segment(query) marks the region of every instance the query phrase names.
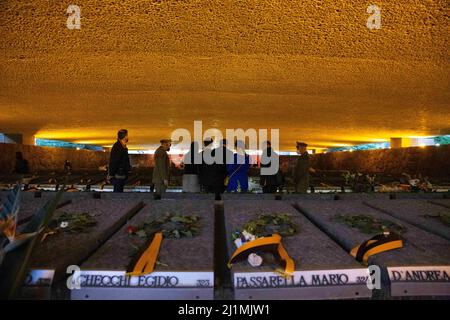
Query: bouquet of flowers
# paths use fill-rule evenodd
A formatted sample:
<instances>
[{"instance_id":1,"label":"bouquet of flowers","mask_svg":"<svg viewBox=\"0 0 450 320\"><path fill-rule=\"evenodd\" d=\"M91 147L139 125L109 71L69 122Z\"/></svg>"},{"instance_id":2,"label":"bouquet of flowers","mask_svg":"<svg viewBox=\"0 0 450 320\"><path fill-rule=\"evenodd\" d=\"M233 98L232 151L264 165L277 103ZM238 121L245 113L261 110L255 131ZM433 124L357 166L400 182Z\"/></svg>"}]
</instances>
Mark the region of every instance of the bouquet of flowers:
<instances>
[{"instance_id":1,"label":"bouquet of flowers","mask_svg":"<svg viewBox=\"0 0 450 320\"><path fill-rule=\"evenodd\" d=\"M261 214L257 218L247 222L241 230L235 230L232 235L232 238L237 249L245 243L252 241L262 237L269 236L273 234L278 234L283 237L292 236L298 232L298 228L291 220L291 216L288 214ZM247 260L252 267L256 267L261 265L264 259L257 253L250 253Z\"/></svg>"},{"instance_id":2,"label":"bouquet of flowers","mask_svg":"<svg viewBox=\"0 0 450 320\"><path fill-rule=\"evenodd\" d=\"M144 238L152 237L155 233L159 232L163 233L164 238L176 238L176 239L185 237L190 238L197 236L201 230L200 216L192 215L187 216L168 213L157 218L147 221L137 227L129 226L127 230L129 234L138 236Z\"/></svg>"}]
</instances>

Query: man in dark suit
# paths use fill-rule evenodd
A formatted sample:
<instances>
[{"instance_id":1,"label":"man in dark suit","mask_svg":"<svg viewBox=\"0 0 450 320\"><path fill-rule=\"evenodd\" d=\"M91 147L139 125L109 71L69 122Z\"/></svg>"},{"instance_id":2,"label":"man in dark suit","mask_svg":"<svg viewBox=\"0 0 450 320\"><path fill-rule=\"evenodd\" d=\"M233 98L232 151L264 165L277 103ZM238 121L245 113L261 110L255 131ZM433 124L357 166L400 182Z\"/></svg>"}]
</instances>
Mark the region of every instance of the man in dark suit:
<instances>
[{"instance_id":1,"label":"man in dark suit","mask_svg":"<svg viewBox=\"0 0 450 320\"><path fill-rule=\"evenodd\" d=\"M109 181L113 182L114 192L123 192L125 183L131 168L128 152L127 144L129 140L128 137L128 131L125 129L121 129L123 130L118 131L118 138L116 142L111 149L109 166L108 179Z\"/></svg>"},{"instance_id":2,"label":"man in dark suit","mask_svg":"<svg viewBox=\"0 0 450 320\"><path fill-rule=\"evenodd\" d=\"M272 174L263 174L261 171L260 178L260 184L262 187L264 193L276 193L278 188L280 177L281 172L279 170ZM277 153L271 149L271 141L265 141L265 148L262 153L260 168L269 168L273 165L272 163L272 159L275 161L279 161L279 157Z\"/></svg>"},{"instance_id":3,"label":"man in dark suit","mask_svg":"<svg viewBox=\"0 0 450 320\"><path fill-rule=\"evenodd\" d=\"M218 149L213 149L213 139L208 139L203 142L205 147L201 154L202 163L200 167L199 178L203 191L210 193L215 193L215 200L221 200L221 195L225 190L225 179L227 175L226 164L224 160L226 157L227 151L224 149L227 147L222 144ZM213 160L216 156L216 152L219 152L219 148L221 148L222 154L217 156L221 159L210 164L209 161L205 161L206 157L206 153L210 155Z\"/></svg>"},{"instance_id":4,"label":"man in dark suit","mask_svg":"<svg viewBox=\"0 0 450 320\"><path fill-rule=\"evenodd\" d=\"M295 190L296 193L306 193L309 186L309 172L310 168L309 161L309 156L307 150L307 144L303 142L297 142L297 152L299 155L294 170L293 178L294 182Z\"/></svg>"}]
</instances>

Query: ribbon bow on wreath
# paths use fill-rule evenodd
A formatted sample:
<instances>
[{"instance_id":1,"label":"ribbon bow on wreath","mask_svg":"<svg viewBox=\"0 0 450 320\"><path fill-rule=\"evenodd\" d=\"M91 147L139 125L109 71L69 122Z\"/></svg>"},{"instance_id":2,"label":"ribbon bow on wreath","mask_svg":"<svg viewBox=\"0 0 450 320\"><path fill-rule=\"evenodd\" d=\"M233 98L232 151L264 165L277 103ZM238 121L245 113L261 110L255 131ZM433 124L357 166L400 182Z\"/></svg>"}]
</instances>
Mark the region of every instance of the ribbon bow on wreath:
<instances>
[{"instance_id":1,"label":"ribbon bow on wreath","mask_svg":"<svg viewBox=\"0 0 450 320\"><path fill-rule=\"evenodd\" d=\"M178 239L184 237L191 238L199 234L201 229L199 217L195 215L185 216L180 215L166 214L159 218L143 223L139 228L129 227L128 230L131 230L131 234L135 234L140 237L148 239L146 243L131 261L127 268L127 276L136 276L145 275L153 272L159 254L160 248L163 238L173 238Z\"/></svg>"},{"instance_id":2,"label":"ribbon bow on wreath","mask_svg":"<svg viewBox=\"0 0 450 320\"><path fill-rule=\"evenodd\" d=\"M273 234L272 236L266 237L262 237L245 243L236 250L233 254L228 263L228 268L231 268L234 262L241 261L247 259L248 255L256 249L272 252L281 262L285 270L278 269L275 271L285 276L292 276L295 269L295 265L293 260L288 254L281 242L282 238L279 234Z\"/></svg>"}]
</instances>

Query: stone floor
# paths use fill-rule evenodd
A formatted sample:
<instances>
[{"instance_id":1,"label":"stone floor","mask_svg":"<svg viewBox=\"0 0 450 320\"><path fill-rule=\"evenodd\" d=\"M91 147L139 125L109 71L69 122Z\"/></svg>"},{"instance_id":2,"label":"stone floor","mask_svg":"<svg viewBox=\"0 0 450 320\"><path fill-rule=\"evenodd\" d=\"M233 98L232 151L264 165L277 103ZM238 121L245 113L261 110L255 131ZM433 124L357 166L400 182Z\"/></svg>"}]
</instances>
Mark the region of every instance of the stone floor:
<instances>
[{"instance_id":1,"label":"stone floor","mask_svg":"<svg viewBox=\"0 0 450 320\"><path fill-rule=\"evenodd\" d=\"M450 228L434 218L429 218L424 215L450 214L450 209L446 193L424 194L403 194L399 197L386 194L331 194L283 195L279 196L258 194L226 194L223 201L214 201L213 195L201 194L167 193L162 200L153 200L150 193L125 193L121 194L89 192L65 193L61 201L65 204L56 211L56 215L66 212L80 213L87 212L96 216L98 224L87 233L73 234L59 234L49 237L39 245L33 254L31 262L32 269L45 269L56 270L50 295L56 299L66 299L71 297L64 285L67 276L66 269L69 265L80 265L82 270L125 270L132 254L144 241L130 238L126 229L153 216L169 212L185 215L194 214L201 216L203 227L201 234L197 238L176 240L164 239L158 259L162 264L157 265L155 272L196 272L205 271L214 273L214 299L245 299L233 285L235 273L250 273L273 274L273 269L267 265L256 268L250 267L247 262L239 262L230 270L224 266L234 249L230 233L261 213L288 213L299 227L298 235L283 240L286 250L295 262L299 275L309 271L318 271L367 268L348 254L349 250L372 236L333 222L332 217L337 214L351 215L364 214L392 221L405 226L407 231L404 235L405 243L404 248L374 255L369 264L381 265L386 278L388 268L417 266L450 268ZM39 195L31 192L22 194L22 213L28 217L53 196L54 192L43 192ZM304 299L320 297L316 288L310 287L299 293L289 293L291 298ZM383 279L382 295L371 294L372 298L411 298L411 294L398 297L390 296L390 282ZM283 298L282 289L277 287L262 291L264 298ZM343 293L340 288L324 287L335 295L328 298L342 299L355 298ZM444 282L444 293L450 297L450 281ZM8 193L0 191L0 200L4 200ZM24 297L38 298L43 296L31 296L24 293Z\"/></svg>"}]
</instances>

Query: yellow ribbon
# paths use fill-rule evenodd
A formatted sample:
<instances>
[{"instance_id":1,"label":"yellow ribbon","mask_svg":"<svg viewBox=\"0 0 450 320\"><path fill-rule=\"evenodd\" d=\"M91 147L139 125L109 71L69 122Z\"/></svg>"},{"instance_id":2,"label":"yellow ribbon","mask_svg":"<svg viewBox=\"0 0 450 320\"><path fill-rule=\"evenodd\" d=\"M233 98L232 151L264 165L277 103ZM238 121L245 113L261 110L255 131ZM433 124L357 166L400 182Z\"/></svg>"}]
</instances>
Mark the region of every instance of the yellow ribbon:
<instances>
[{"instance_id":1,"label":"yellow ribbon","mask_svg":"<svg viewBox=\"0 0 450 320\"><path fill-rule=\"evenodd\" d=\"M148 274L153 272L154 268L159 252L162 240L162 233L160 232L155 234L153 239L150 245L147 250L143 253L135 265L134 270L125 274L128 276L139 276Z\"/></svg>"},{"instance_id":2,"label":"yellow ribbon","mask_svg":"<svg viewBox=\"0 0 450 320\"><path fill-rule=\"evenodd\" d=\"M278 253L282 261L285 262L285 268L284 272L280 272L283 275L291 276L295 269L295 265L293 260L288 254L281 242L281 236L278 234L273 234L272 236L259 238L255 240L245 243L237 249L233 254L228 263L228 268L232 268L232 263L235 259L237 257L248 250L263 246L272 245L276 245Z\"/></svg>"},{"instance_id":3,"label":"yellow ribbon","mask_svg":"<svg viewBox=\"0 0 450 320\"><path fill-rule=\"evenodd\" d=\"M368 258L373 255L383 252L400 248L404 247L403 246L403 241L401 240L394 240L392 241L386 242L370 249L365 252L363 256L363 261L362 261L366 266L368 263ZM351 255L356 258L360 245L354 247L350 252ZM379 242L379 240L371 240L367 241L366 246Z\"/></svg>"}]
</instances>

